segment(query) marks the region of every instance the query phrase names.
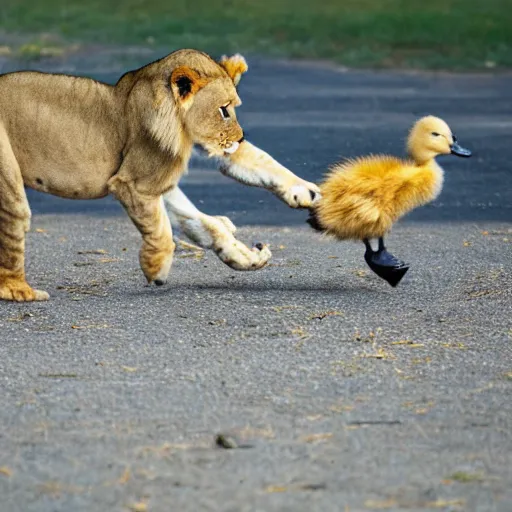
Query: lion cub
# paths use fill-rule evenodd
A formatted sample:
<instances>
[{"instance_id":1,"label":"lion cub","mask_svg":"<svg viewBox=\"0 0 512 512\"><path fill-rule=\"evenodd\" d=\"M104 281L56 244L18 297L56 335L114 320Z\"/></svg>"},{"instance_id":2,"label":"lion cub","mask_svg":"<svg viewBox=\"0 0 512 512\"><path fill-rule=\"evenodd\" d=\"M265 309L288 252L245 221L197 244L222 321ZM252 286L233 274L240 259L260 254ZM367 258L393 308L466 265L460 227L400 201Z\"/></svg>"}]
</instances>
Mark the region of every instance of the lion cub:
<instances>
[{"instance_id":1,"label":"lion cub","mask_svg":"<svg viewBox=\"0 0 512 512\"><path fill-rule=\"evenodd\" d=\"M87 78L32 72L17 72L0 76L0 299L21 301L46 300L49 293L31 288L26 281L24 268L25 234L29 229L31 214L23 186L67 198L84 199L100 198L110 193L119 200L140 232L143 240L140 255L141 268L148 282L164 283L170 270L175 246L168 216L163 205L162 195L176 190L180 178L186 169L194 143L202 146L210 155L221 158L223 173L248 184L268 188L293 207L309 207L318 193L317 186L300 179L245 139L234 109L242 103L235 87L248 66L240 55L218 61L201 52L186 48L123 76L114 87ZM269 250L260 246L253 251Z\"/></svg>"}]
</instances>

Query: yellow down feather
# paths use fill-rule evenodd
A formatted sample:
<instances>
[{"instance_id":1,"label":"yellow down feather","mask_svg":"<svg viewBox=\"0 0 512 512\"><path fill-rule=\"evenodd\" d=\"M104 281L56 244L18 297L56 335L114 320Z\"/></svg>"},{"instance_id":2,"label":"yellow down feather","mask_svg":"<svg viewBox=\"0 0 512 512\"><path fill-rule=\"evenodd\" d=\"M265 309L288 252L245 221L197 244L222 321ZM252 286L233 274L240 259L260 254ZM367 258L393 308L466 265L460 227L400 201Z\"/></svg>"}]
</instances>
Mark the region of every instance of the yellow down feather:
<instances>
[{"instance_id":1,"label":"yellow down feather","mask_svg":"<svg viewBox=\"0 0 512 512\"><path fill-rule=\"evenodd\" d=\"M418 120L410 131L407 144L410 159L402 159L386 155L372 155L349 160L333 166L320 186L321 198L312 210L309 222L316 229L331 234L340 239L354 239L358 240L383 237L397 220L410 211L435 199L440 193L443 183L443 171L434 158L439 155L453 153L452 148L458 148L460 156L469 156L470 152L459 147L448 125L441 119L431 115Z\"/></svg>"},{"instance_id":2,"label":"yellow down feather","mask_svg":"<svg viewBox=\"0 0 512 512\"><path fill-rule=\"evenodd\" d=\"M322 197L315 210L317 221L324 230L340 239L352 239L375 238L384 236L398 219L416 207L427 203L435 198L441 189L443 178L443 171L433 160L421 166L417 166L412 160L402 160L389 155L362 157L333 166L320 188Z\"/></svg>"}]
</instances>

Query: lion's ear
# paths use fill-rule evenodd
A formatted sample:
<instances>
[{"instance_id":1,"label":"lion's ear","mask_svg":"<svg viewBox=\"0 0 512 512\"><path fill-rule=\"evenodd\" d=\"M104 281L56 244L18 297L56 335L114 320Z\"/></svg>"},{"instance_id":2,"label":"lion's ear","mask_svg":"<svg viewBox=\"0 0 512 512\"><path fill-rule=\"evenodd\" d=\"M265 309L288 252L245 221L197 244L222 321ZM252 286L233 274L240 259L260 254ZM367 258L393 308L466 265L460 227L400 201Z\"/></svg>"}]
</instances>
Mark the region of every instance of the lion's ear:
<instances>
[{"instance_id":1,"label":"lion's ear","mask_svg":"<svg viewBox=\"0 0 512 512\"><path fill-rule=\"evenodd\" d=\"M219 63L225 70L233 82L236 87L240 81L242 74L248 71L248 66L246 61L244 57L240 54L236 54L230 57L223 56Z\"/></svg>"},{"instance_id":2,"label":"lion's ear","mask_svg":"<svg viewBox=\"0 0 512 512\"><path fill-rule=\"evenodd\" d=\"M206 85L207 80L203 78L194 70L186 66L181 66L173 70L170 79L170 85L177 100L185 101L189 99L200 89Z\"/></svg>"}]
</instances>

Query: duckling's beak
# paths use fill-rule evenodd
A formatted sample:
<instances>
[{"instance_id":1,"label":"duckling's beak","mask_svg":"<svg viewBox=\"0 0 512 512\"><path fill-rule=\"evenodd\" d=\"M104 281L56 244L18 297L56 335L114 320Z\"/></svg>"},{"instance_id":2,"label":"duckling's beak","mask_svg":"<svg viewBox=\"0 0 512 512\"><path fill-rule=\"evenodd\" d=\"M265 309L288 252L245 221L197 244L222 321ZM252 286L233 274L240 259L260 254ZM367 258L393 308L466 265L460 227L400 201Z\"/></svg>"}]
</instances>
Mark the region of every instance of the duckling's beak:
<instances>
[{"instance_id":1,"label":"duckling's beak","mask_svg":"<svg viewBox=\"0 0 512 512\"><path fill-rule=\"evenodd\" d=\"M469 157L472 155L471 151L467 149L462 147L455 141L454 142L450 147L451 151L451 154L461 157Z\"/></svg>"}]
</instances>

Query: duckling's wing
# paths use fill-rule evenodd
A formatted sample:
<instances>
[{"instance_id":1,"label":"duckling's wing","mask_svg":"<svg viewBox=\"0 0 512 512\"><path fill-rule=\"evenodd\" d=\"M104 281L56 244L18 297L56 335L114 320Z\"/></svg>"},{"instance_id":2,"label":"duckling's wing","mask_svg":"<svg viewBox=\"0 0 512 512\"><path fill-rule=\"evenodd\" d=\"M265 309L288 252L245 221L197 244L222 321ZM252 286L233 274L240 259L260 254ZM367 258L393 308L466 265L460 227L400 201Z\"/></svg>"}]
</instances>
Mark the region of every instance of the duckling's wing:
<instances>
[{"instance_id":1,"label":"duckling's wing","mask_svg":"<svg viewBox=\"0 0 512 512\"><path fill-rule=\"evenodd\" d=\"M393 208L393 217L397 219L414 209L427 203L434 199L442 186L442 172L433 172L429 165L421 166L417 166L410 162L405 162L394 175L389 176L390 179L386 186L392 191L392 198L390 198ZM432 165L438 165L434 163Z\"/></svg>"},{"instance_id":2,"label":"duckling's wing","mask_svg":"<svg viewBox=\"0 0 512 512\"><path fill-rule=\"evenodd\" d=\"M351 195L358 197L360 201L376 201L375 206L383 206L392 200L394 191L403 179L402 171L405 167L409 167L409 162L387 155L371 155L366 157L362 157L341 163L332 167L321 187L321 197L330 196L331 200L341 200L344 196Z\"/></svg>"},{"instance_id":3,"label":"duckling's wing","mask_svg":"<svg viewBox=\"0 0 512 512\"><path fill-rule=\"evenodd\" d=\"M364 180L370 180L375 187L379 186L379 180L384 178L398 169L408 162L392 156L386 155L369 155L352 159L348 159L331 167L326 177L325 183L331 179L336 179L335 176L345 175L345 179L351 179L359 181Z\"/></svg>"},{"instance_id":4,"label":"duckling's wing","mask_svg":"<svg viewBox=\"0 0 512 512\"><path fill-rule=\"evenodd\" d=\"M391 157L377 155L350 160L333 166L320 188L322 197L316 210L316 215L319 222L326 229L342 239L351 238L357 239L374 236L381 236L391 228L392 222L390 215L390 204L392 204L393 193L386 184L390 181L390 175L396 174L397 170L402 164L401 160Z\"/></svg>"}]
</instances>

